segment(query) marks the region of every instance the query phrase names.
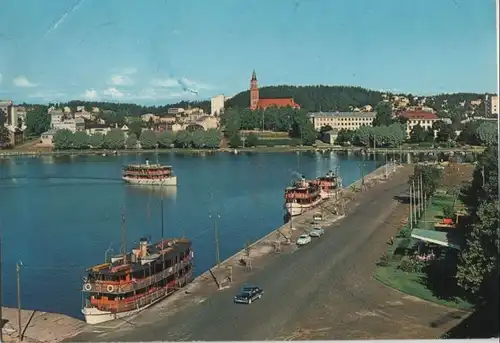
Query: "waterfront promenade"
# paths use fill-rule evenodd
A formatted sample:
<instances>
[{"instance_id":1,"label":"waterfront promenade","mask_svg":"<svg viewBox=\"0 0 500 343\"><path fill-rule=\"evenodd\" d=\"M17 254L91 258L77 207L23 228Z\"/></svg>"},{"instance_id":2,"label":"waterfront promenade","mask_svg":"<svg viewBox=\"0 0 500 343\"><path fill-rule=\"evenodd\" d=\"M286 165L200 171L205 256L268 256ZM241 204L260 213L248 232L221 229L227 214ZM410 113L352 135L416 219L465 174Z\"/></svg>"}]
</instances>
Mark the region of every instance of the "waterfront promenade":
<instances>
[{"instance_id":1,"label":"waterfront promenade","mask_svg":"<svg viewBox=\"0 0 500 343\"><path fill-rule=\"evenodd\" d=\"M158 305L126 321L112 322L88 328L81 334L74 337L70 341L236 340L341 339L396 339L435 338L453 326L468 313L425 302L390 289L372 279L372 274L379 257L386 248L386 242L399 229L401 221L407 216L407 207L398 203L394 197L406 191L406 182L412 171L411 166L401 168L386 181L375 183L367 176L365 180L367 189L347 204L346 215L328 219L331 223L323 237L300 249L293 244L286 246L278 253L267 250L265 259L254 258L253 270L238 273L229 287L219 290L211 280L202 276L184 293L180 293ZM244 283L256 284L264 288L266 293L263 298L250 306L239 306L232 303L231 298ZM303 228L309 220L305 219L297 223Z\"/></svg>"}]
</instances>

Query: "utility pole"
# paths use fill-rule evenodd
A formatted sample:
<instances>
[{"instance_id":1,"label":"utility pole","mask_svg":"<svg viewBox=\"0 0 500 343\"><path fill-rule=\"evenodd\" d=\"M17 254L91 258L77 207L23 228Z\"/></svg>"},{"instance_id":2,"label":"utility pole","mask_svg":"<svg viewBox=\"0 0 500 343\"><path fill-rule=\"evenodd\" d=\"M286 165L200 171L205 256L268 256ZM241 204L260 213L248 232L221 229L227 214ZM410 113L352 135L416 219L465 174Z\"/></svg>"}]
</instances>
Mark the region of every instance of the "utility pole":
<instances>
[{"instance_id":1,"label":"utility pole","mask_svg":"<svg viewBox=\"0 0 500 343\"><path fill-rule=\"evenodd\" d=\"M421 212L425 211L424 199L423 184L423 176L424 175L420 174L420 195L421 203Z\"/></svg>"},{"instance_id":2,"label":"utility pole","mask_svg":"<svg viewBox=\"0 0 500 343\"><path fill-rule=\"evenodd\" d=\"M0 226L0 342L3 342L3 307L2 291L3 293L2 284L3 279L2 262L3 264L2 255L2 231Z\"/></svg>"},{"instance_id":3,"label":"utility pole","mask_svg":"<svg viewBox=\"0 0 500 343\"><path fill-rule=\"evenodd\" d=\"M125 216L125 208L123 205L122 210L122 248L123 260L123 264L126 264L126 251L127 253L126 246L126 235Z\"/></svg>"},{"instance_id":4,"label":"utility pole","mask_svg":"<svg viewBox=\"0 0 500 343\"><path fill-rule=\"evenodd\" d=\"M214 220L214 231L215 237L216 259L216 263L218 267L220 263L220 257L219 240L218 227L217 222L217 218L220 218L220 215L216 214L214 216L210 215L208 216Z\"/></svg>"},{"instance_id":5,"label":"utility pole","mask_svg":"<svg viewBox=\"0 0 500 343\"><path fill-rule=\"evenodd\" d=\"M414 198L415 198L415 182L416 181L412 180L412 184L413 194ZM415 213L413 213L413 216L415 224L417 223L417 219ZM415 207L415 199L414 199L413 200L413 204Z\"/></svg>"},{"instance_id":6,"label":"utility pole","mask_svg":"<svg viewBox=\"0 0 500 343\"><path fill-rule=\"evenodd\" d=\"M417 177L417 200L416 205L417 218L420 218L420 185L419 186L420 179L421 178Z\"/></svg>"},{"instance_id":7,"label":"utility pole","mask_svg":"<svg viewBox=\"0 0 500 343\"><path fill-rule=\"evenodd\" d=\"M21 310L21 298L20 277L20 267L23 265L21 261L16 262L16 268L17 288L17 293L18 313L18 337L21 342L23 338L22 335Z\"/></svg>"},{"instance_id":8,"label":"utility pole","mask_svg":"<svg viewBox=\"0 0 500 343\"><path fill-rule=\"evenodd\" d=\"M413 213L412 204L412 188L410 184L409 190L410 208L409 212L410 214L410 230L413 230L413 216L412 211Z\"/></svg>"}]
</instances>

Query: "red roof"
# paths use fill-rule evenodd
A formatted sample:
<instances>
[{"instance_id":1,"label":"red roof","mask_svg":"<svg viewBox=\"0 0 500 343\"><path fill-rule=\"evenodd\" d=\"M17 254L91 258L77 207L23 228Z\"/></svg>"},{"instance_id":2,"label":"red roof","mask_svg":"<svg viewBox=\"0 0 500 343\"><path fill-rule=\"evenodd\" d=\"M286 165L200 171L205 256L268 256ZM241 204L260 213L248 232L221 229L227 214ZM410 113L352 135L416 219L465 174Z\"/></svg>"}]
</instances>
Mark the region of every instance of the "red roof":
<instances>
[{"instance_id":1,"label":"red roof","mask_svg":"<svg viewBox=\"0 0 500 343\"><path fill-rule=\"evenodd\" d=\"M293 98L270 98L264 99L260 98L256 108L260 108L265 109L272 106L281 107L285 107L289 106L295 108L300 109L300 105L296 104Z\"/></svg>"},{"instance_id":2,"label":"red roof","mask_svg":"<svg viewBox=\"0 0 500 343\"><path fill-rule=\"evenodd\" d=\"M435 120L439 118L432 112L420 111L408 111L401 114L401 116L411 120Z\"/></svg>"}]
</instances>

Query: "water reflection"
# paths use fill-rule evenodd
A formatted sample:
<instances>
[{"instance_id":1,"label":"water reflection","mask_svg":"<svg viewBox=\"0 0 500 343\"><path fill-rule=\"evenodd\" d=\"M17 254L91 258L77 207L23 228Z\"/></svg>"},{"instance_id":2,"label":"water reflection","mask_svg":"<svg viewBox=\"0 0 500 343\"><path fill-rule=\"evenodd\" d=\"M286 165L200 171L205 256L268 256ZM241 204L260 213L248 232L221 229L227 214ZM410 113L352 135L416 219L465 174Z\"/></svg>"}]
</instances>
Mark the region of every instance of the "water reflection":
<instances>
[{"instance_id":1,"label":"water reflection","mask_svg":"<svg viewBox=\"0 0 500 343\"><path fill-rule=\"evenodd\" d=\"M130 195L137 194L148 195L152 195L159 198L170 199L175 200L177 197L177 186L167 186L161 187L163 186L144 185L140 185L126 184L126 190Z\"/></svg>"}]
</instances>

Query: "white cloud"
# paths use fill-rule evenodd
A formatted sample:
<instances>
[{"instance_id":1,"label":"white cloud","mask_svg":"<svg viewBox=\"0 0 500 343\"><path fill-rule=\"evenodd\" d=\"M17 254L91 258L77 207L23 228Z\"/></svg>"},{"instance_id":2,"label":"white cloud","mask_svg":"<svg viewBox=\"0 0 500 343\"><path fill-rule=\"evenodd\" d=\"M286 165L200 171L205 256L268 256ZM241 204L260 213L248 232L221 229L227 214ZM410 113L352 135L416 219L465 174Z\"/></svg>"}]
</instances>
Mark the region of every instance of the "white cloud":
<instances>
[{"instance_id":1,"label":"white cloud","mask_svg":"<svg viewBox=\"0 0 500 343\"><path fill-rule=\"evenodd\" d=\"M120 91L117 88L111 87L101 92L106 96L115 99L123 98L125 94Z\"/></svg>"},{"instance_id":2,"label":"white cloud","mask_svg":"<svg viewBox=\"0 0 500 343\"><path fill-rule=\"evenodd\" d=\"M151 81L151 85L155 87L170 88L179 86L179 84L178 80L172 78L169 78L165 79L155 79Z\"/></svg>"},{"instance_id":3,"label":"white cloud","mask_svg":"<svg viewBox=\"0 0 500 343\"><path fill-rule=\"evenodd\" d=\"M97 91L93 89L88 89L90 90L86 90L83 96L86 99L90 100L94 100L99 98L98 92Z\"/></svg>"},{"instance_id":4,"label":"white cloud","mask_svg":"<svg viewBox=\"0 0 500 343\"><path fill-rule=\"evenodd\" d=\"M110 79L108 83L108 84L112 85L116 85L127 86L131 85L134 83L132 79L129 76L125 75L112 75Z\"/></svg>"},{"instance_id":5,"label":"white cloud","mask_svg":"<svg viewBox=\"0 0 500 343\"><path fill-rule=\"evenodd\" d=\"M199 90L207 90L212 88L212 86L201 82L195 81L186 78L182 78L181 77L180 82L186 85L187 87Z\"/></svg>"},{"instance_id":6,"label":"white cloud","mask_svg":"<svg viewBox=\"0 0 500 343\"><path fill-rule=\"evenodd\" d=\"M37 86L37 85L31 82L24 76L19 76L15 78L14 77L13 82L14 86L18 87L22 87L26 88L33 87Z\"/></svg>"}]
</instances>

